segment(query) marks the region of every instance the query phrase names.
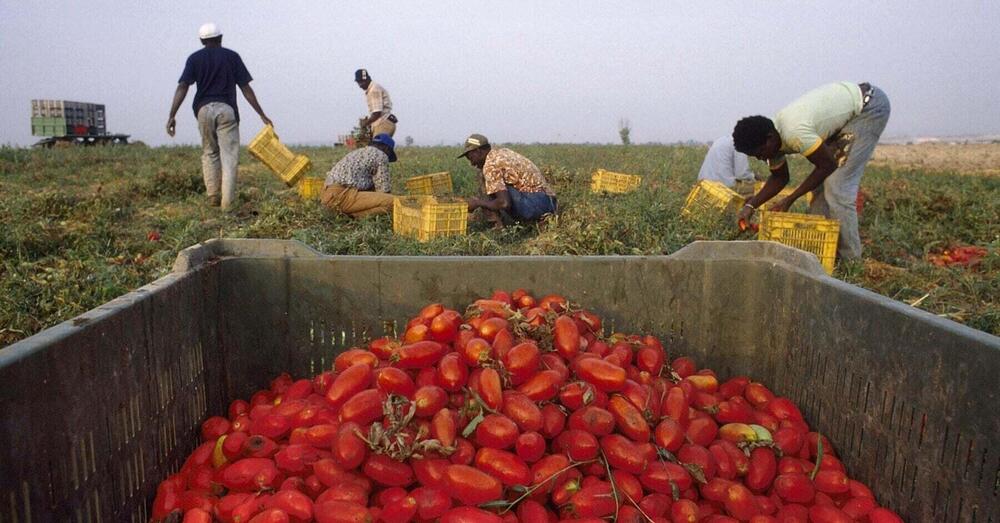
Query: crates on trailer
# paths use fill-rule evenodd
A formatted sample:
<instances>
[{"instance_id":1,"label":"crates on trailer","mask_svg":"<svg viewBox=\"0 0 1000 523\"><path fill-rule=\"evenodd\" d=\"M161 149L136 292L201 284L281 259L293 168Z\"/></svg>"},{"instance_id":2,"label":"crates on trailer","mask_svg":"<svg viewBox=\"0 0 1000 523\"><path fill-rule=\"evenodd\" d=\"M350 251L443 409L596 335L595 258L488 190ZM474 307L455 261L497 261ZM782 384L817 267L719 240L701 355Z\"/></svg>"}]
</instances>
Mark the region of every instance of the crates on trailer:
<instances>
[{"instance_id":1,"label":"crates on trailer","mask_svg":"<svg viewBox=\"0 0 1000 523\"><path fill-rule=\"evenodd\" d=\"M758 236L759 240L773 241L809 252L817 256L827 273L832 274L834 268L840 225L838 221L819 216L813 215L783 212L765 212L761 213Z\"/></svg>"},{"instance_id":2,"label":"crates on trailer","mask_svg":"<svg viewBox=\"0 0 1000 523\"><path fill-rule=\"evenodd\" d=\"M408 178L404 183L408 194L413 195L440 195L451 194L453 190L452 178L449 172L439 172Z\"/></svg>"},{"instance_id":3,"label":"crates on trailer","mask_svg":"<svg viewBox=\"0 0 1000 523\"><path fill-rule=\"evenodd\" d=\"M247 397L283 371L302 378L330 368L335 355L375 337L401 334L417 306L432 300L453 308L499 289L525 288L539 295L554 293L581 300L618 330L650 333L669 343L670 355L691 355L700 366L717 369L721 380L745 374L798 404L810 426L830 439L852 478L871 486L880 503L899 511L907 521L1000 521L995 479L1000 461L1000 389L994 386L1000 371L1000 339L828 277L811 255L768 242L695 242L669 256L413 257L371 256L325 256L298 242L270 240L211 240L180 253L171 273L147 286L0 351L0 465L0 517L5 521L147 521L158 483L179 469L200 440L200 423L210 415L225 415L229 401ZM747 322L746 310L768 320Z\"/></svg>"},{"instance_id":4,"label":"crates on trailer","mask_svg":"<svg viewBox=\"0 0 1000 523\"><path fill-rule=\"evenodd\" d=\"M400 235L418 239L421 243L437 238L456 235L462 235L466 233L468 218L468 204L463 200L456 198L441 198L423 195L425 196L403 196L395 198L393 208L393 231Z\"/></svg>"},{"instance_id":5,"label":"crates on trailer","mask_svg":"<svg viewBox=\"0 0 1000 523\"><path fill-rule=\"evenodd\" d=\"M311 166L309 158L304 155L292 153L279 139L271 125L266 125L248 145L248 150L252 156L258 159L282 179L288 187L293 187Z\"/></svg>"},{"instance_id":6,"label":"crates on trailer","mask_svg":"<svg viewBox=\"0 0 1000 523\"><path fill-rule=\"evenodd\" d=\"M67 135L78 136L107 134L105 106L100 104L62 100L41 100L37 99L31 101L33 135L42 136L62 136ZM36 119L62 119L65 130L60 134L50 134L52 125L58 127L58 124L50 121L42 121ZM36 124L43 130L37 133L34 131Z\"/></svg>"},{"instance_id":7,"label":"crates on trailer","mask_svg":"<svg viewBox=\"0 0 1000 523\"><path fill-rule=\"evenodd\" d=\"M598 169L592 174L591 181L591 189L592 193L614 193L618 194L630 192L638 188L641 184L642 176L613 172L602 169Z\"/></svg>"},{"instance_id":8,"label":"crates on trailer","mask_svg":"<svg viewBox=\"0 0 1000 523\"><path fill-rule=\"evenodd\" d=\"M693 187L688 196L680 216L687 218L716 218L726 214L735 214L745 202L744 198L734 191L720 182L708 180L701 180Z\"/></svg>"},{"instance_id":9,"label":"crates on trailer","mask_svg":"<svg viewBox=\"0 0 1000 523\"><path fill-rule=\"evenodd\" d=\"M67 121L63 117L51 117L33 116L31 120L31 130L33 136L60 137L68 135Z\"/></svg>"}]
</instances>

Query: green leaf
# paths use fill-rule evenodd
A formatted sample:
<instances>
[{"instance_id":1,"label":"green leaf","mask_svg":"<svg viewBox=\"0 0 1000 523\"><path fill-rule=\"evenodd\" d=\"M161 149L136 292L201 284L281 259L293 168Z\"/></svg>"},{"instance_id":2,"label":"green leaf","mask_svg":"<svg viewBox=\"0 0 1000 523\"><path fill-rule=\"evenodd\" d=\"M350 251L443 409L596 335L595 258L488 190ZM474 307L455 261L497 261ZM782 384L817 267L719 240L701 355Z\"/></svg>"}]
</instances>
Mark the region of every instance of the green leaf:
<instances>
[{"instance_id":1,"label":"green leaf","mask_svg":"<svg viewBox=\"0 0 1000 523\"><path fill-rule=\"evenodd\" d=\"M810 479L813 480L817 474L820 469L821 461L823 457L823 449L822 438L821 434L817 433L817 455L816 462L814 468L810 474Z\"/></svg>"},{"instance_id":2,"label":"green leaf","mask_svg":"<svg viewBox=\"0 0 1000 523\"><path fill-rule=\"evenodd\" d=\"M484 420L484 415L481 410L469 423L465 428L462 433L463 438L468 438L475 430L480 423Z\"/></svg>"}]
</instances>

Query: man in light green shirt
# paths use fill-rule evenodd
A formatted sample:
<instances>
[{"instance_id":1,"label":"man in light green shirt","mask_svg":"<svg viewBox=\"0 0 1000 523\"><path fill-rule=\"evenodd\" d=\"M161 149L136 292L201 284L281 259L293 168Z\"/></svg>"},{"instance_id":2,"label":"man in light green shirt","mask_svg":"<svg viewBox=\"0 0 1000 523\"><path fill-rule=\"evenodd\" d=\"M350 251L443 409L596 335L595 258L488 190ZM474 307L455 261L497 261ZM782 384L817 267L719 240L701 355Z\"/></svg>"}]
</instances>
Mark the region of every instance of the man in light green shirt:
<instances>
[{"instance_id":1,"label":"man in light green shirt","mask_svg":"<svg viewBox=\"0 0 1000 523\"><path fill-rule=\"evenodd\" d=\"M808 92L778 112L773 120L762 116L745 117L738 122L733 133L734 144L737 151L768 162L771 174L761 191L749 199L737 219L748 219L759 206L773 198L788 184L790 178L786 154L801 154L813 164L813 171L792 193L771 207L771 211L785 212L798 198L811 191L813 196L809 212L840 220L838 256L844 259L860 259L861 247L855 202L863 171L887 123L891 110L888 98L880 89L867 83L839 82L825 85Z\"/></svg>"}]
</instances>

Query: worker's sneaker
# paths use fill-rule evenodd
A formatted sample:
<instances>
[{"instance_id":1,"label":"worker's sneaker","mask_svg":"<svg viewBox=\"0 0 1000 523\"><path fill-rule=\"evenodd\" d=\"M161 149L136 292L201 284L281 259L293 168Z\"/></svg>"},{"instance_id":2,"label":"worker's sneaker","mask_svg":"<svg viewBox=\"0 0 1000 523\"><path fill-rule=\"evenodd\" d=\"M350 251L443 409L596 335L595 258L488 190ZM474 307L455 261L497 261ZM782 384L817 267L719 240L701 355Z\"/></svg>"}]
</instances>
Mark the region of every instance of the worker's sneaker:
<instances>
[{"instance_id":1,"label":"worker's sneaker","mask_svg":"<svg viewBox=\"0 0 1000 523\"><path fill-rule=\"evenodd\" d=\"M221 195L216 194L214 195L208 195L207 200L210 206L217 207L221 206Z\"/></svg>"}]
</instances>

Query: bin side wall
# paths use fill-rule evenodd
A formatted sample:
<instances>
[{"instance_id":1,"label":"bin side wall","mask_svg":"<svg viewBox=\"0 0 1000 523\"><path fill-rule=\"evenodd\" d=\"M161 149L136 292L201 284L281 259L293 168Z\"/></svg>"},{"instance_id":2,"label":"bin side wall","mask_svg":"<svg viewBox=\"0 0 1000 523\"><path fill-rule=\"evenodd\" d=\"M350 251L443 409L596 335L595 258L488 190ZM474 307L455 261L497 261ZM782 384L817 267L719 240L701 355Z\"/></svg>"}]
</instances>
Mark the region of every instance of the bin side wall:
<instances>
[{"instance_id":1,"label":"bin side wall","mask_svg":"<svg viewBox=\"0 0 1000 523\"><path fill-rule=\"evenodd\" d=\"M22 355L13 363L0 365L0 470L0 521L147 521L156 486L166 475L177 470L198 441L198 429L203 418L224 408L224 390L218 385L223 369L214 366L214 327L204 314L214 309L213 289L217 280L208 272L167 277L3 351L5 356Z\"/></svg>"}]
</instances>

